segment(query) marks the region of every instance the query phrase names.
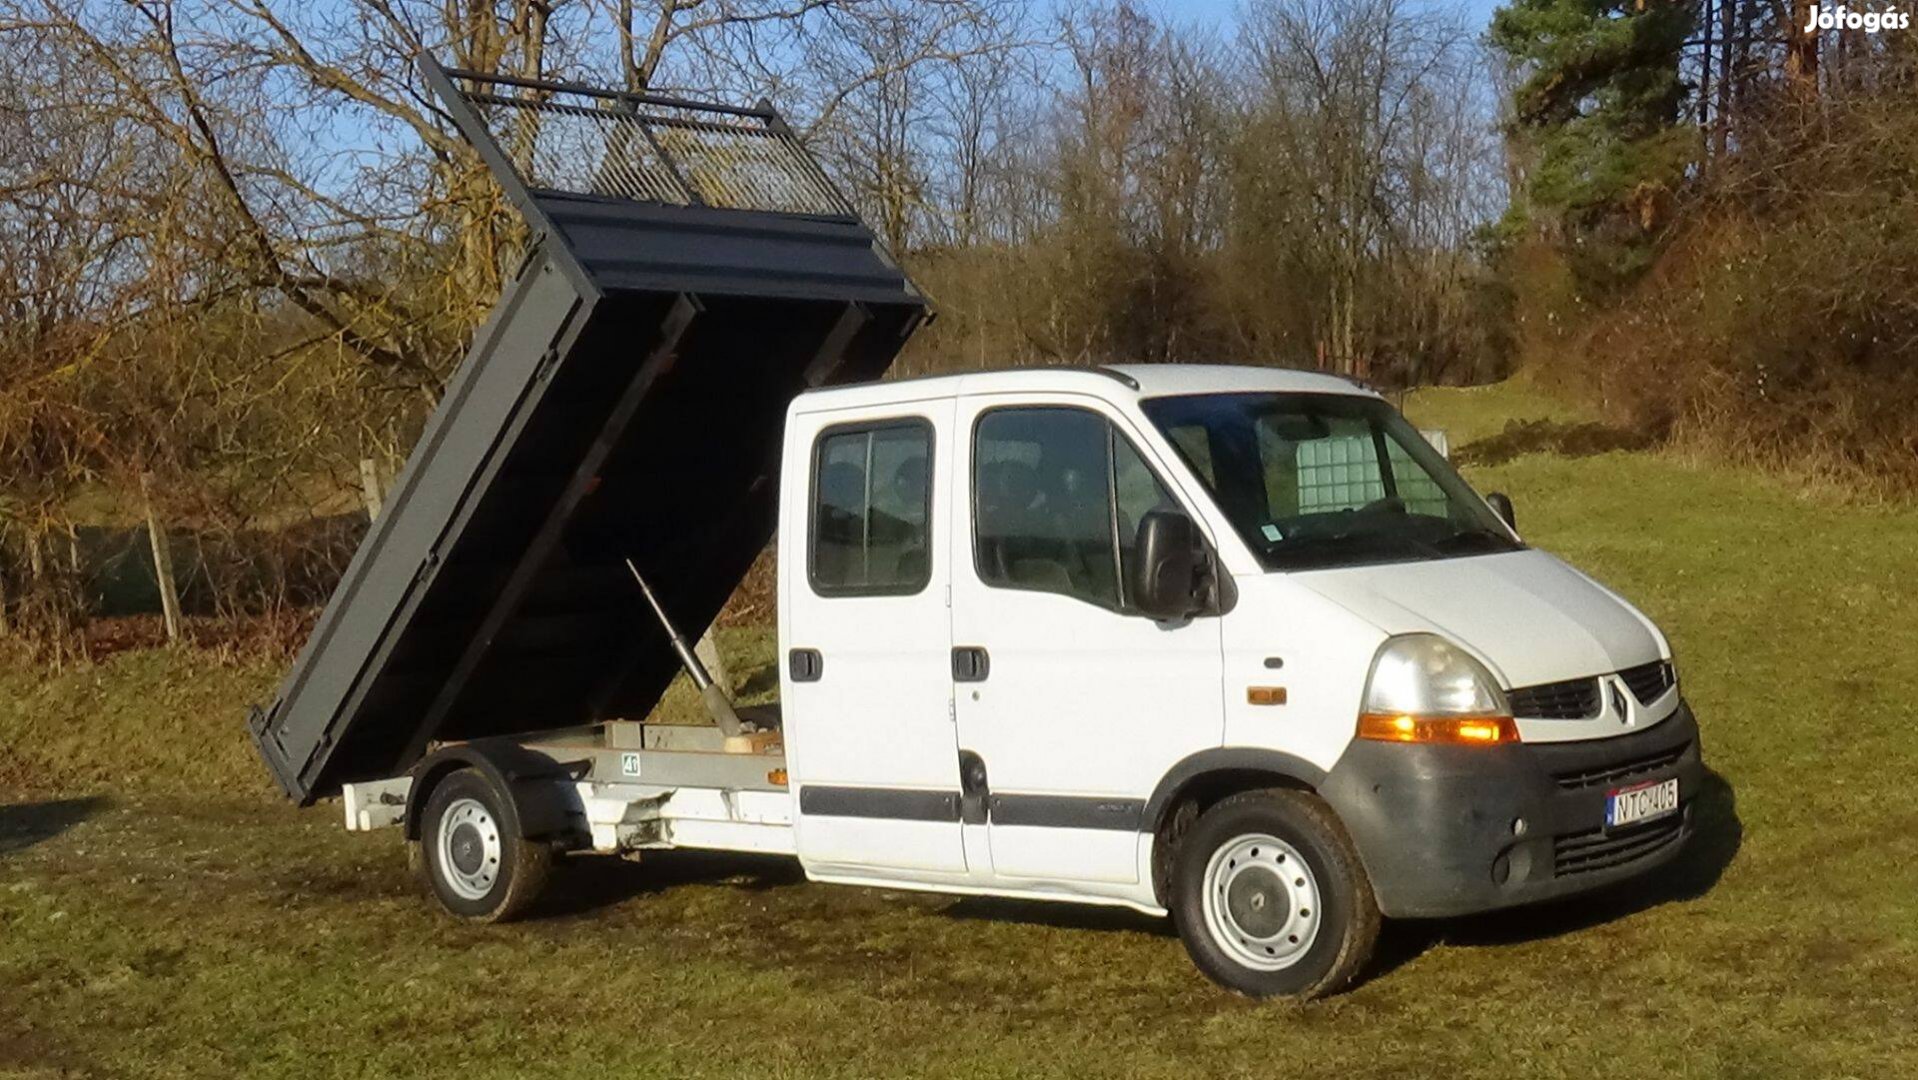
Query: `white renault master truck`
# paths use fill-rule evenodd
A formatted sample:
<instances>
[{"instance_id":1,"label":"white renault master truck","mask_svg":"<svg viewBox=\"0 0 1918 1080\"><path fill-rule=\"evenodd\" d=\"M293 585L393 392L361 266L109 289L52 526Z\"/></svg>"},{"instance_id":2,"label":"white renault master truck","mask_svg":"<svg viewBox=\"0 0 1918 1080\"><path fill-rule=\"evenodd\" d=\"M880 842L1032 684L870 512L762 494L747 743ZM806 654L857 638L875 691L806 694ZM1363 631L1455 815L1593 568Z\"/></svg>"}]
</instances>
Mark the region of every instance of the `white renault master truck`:
<instances>
[{"instance_id":1,"label":"white renault master truck","mask_svg":"<svg viewBox=\"0 0 1918 1080\"><path fill-rule=\"evenodd\" d=\"M621 719L545 735L440 744L402 778L345 785L348 826L403 825L435 894L458 915L491 920L522 911L557 852L704 848L793 854L816 881L1126 906L1173 919L1198 968L1222 985L1252 995L1330 993L1361 973L1385 918L1455 916L1564 897L1656 870L1682 851L1702 776L1698 733L1660 630L1621 596L1518 536L1507 499L1480 497L1380 396L1330 375L1236 367L1145 366L996 372L802 393L787 411L778 517L781 708L735 735Z\"/></svg>"}]
</instances>

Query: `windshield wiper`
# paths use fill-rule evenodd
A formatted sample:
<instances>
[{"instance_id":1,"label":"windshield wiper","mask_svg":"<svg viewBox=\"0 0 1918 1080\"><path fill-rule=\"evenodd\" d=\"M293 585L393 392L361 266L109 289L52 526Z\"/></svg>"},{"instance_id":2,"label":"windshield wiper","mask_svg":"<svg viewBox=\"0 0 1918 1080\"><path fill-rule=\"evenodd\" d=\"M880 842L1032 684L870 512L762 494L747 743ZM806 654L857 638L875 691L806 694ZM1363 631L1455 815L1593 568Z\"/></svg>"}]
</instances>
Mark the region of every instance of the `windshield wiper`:
<instances>
[{"instance_id":1,"label":"windshield wiper","mask_svg":"<svg viewBox=\"0 0 1918 1080\"><path fill-rule=\"evenodd\" d=\"M1266 546L1271 554L1286 558L1339 557L1353 556L1363 559L1405 557L1425 559L1441 558L1445 553L1431 543L1400 534L1360 531L1297 536Z\"/></svg>"},{"instance_id":2,"label":"windshield wiper","mask_svg":"<svg viewBox=\"0 0 1918 1080\"><path fill-rule=\"evenodd\" d=\"M1463 548L1475 547L1490 551L1517 550L1518 546L1509 537L1489 529L1474 528L1456 532L1449 536L1434 542L1435 549L1448 552L1454 552Z\"/></svg>"}]
</instances>

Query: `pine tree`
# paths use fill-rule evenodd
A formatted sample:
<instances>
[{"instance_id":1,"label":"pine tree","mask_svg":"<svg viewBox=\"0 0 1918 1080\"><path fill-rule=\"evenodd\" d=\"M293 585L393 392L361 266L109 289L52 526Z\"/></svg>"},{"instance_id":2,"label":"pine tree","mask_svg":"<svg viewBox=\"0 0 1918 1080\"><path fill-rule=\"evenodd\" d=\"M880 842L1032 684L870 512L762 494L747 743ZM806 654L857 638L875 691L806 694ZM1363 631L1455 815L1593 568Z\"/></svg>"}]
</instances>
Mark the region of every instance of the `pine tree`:
<instances>
[{"instance_id":1,"label":"pine tree","mask_svg":"<svg viewBox=\"0 0 1918 1080\"><path fill-rule=\"evenodd\" d=\"M1672 195L1698 157L1700 136L1682 110L1690 88L1681 76L1680 53L1698 15L1695 6L1685 0L1514 0L1494 14L1490 41L1514 62L1522 79L1514 93L1511 134L1528 154L1523 202L1536 223L1553 225L1560 238L1603 260L1613 272L1626 273L1641 264Z\"/></svg>"}]
</instances>

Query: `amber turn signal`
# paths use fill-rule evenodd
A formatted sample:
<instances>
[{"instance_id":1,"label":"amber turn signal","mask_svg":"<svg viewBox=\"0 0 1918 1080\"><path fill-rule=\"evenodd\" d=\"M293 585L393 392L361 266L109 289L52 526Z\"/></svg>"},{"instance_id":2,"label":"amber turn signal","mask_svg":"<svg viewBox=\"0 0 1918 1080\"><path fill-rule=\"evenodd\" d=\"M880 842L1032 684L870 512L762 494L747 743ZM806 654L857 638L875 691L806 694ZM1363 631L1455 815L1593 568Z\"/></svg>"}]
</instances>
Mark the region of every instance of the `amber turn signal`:
<instances>
[{"instance_id":1,"label":"amber turn signal","mask_svg":"<svg viewBox=\"0 0 1918 1080\"><path fill-rule=\"evenodd\" d=\"M1365 713L1359 717L1358 738L1393 742L1474 745L1492 745L1520 742L1520 734L1513 718L1505 715L1453 717L1437 717Z\"/></svg>"}]
</instances>

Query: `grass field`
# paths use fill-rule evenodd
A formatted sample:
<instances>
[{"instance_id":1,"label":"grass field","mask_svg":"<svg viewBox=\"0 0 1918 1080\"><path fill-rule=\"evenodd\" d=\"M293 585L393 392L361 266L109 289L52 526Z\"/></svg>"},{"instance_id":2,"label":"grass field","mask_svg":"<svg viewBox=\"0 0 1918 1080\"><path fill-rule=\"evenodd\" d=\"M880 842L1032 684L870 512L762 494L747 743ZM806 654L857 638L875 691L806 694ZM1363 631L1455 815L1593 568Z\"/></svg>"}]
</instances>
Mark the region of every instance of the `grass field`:
<instances>
[{"instance_id":1,"label":"grass field","mask_svg":"<svg viewBox=\"0 0 1918 1080\"><path fill-rule=\"evenodd\" d=\"M1630 443L1517 386L1417 395L1413 418L1448 431L1478 486L1512 494L1523 533L1628 594L1668 630L1717 775L1689 865L1653 882L1573 904L1456 922L1391 925L1377 969L1351 993L1310 1005L1245 1002L1204 984L1165 925L1125 913L811 886L783 861L679 856L570 865L544 917L510 926L470 929L440 916L412 887L393 836L344 834L332 805L297 812L271 796L239 729L241 703L269 688L278 666L189 651L136 652L52 677L17 666L0 670L0 1076L1000 1076L1860 1076L1918 1075L1918 611L1918 509L1847 506L1741 472L1692 467L1653 450L1590 452ZM748 675L771 656L767 633L741 630L727 640Z\"/></svg>"}]
</instances>

